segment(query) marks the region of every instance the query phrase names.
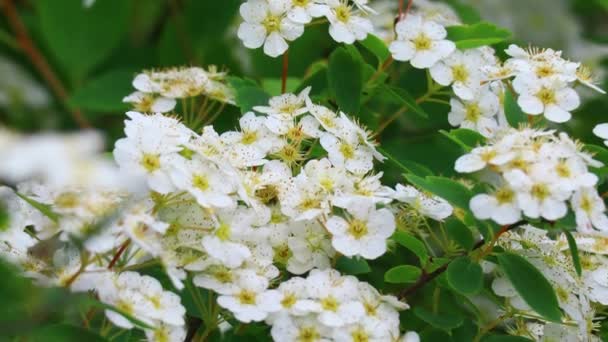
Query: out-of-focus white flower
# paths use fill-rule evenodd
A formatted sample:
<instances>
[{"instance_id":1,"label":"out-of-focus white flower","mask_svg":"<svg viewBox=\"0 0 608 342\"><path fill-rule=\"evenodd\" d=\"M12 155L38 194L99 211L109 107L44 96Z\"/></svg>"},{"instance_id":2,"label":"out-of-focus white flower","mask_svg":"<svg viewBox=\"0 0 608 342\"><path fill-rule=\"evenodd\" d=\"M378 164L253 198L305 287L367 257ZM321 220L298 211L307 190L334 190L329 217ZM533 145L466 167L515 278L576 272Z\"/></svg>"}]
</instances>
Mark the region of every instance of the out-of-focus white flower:
<instances>
[{"instance_id":1,"label":"out-of-focus white flower","mask_svg":"<svg viewBox=\"0 0 608 342\"><path fill-rule=\"evenodd\" d=\"M404 186L401 184L397 184L393 197L398 201L403 202L408 204L423 215L431 218L435 220L442 221L451 215L453 211L452 207L448 202L441 198L436 196L428 195L419 191L415 188L411 186Z\"/></svg>"}]
</instances>

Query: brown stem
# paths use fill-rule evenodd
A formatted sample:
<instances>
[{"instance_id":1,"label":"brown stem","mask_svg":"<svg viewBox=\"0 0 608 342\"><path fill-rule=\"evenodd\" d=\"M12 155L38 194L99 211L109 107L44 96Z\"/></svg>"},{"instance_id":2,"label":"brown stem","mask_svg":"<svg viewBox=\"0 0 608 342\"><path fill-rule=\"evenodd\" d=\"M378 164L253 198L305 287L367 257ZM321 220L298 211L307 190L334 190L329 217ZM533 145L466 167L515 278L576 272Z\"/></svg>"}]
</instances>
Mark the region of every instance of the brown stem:
<instances>
[{"instance_id":1,"label":"brown stem","mask_svg":"<svg viewBox=\"0 0 608 342\"><path fill-rule=\"evenodd\" d=\"M2 9L8 22L16 36L17 42L19 47L30 60L33 65L41 75L52 91L68 110L78 125L82 128L90 128L91 124L86 120L79 109L71 109L67 103L68 99L68 94L65 88L50 66L47 61L35 45L28 33L27 29L21 20L14 5L13 0L2 0Z\"/></svg>"},{"instance_id":2,"label":"brown stem","mask_svg":"<svg viewBox=\"0 0 608 342\"><path fill-rule=\"evenodd\" d=\"M440 267L434 271L430 273L423 272L423 273L420 277L414 284L400 292L398 296L401 299L403 299L411 294L415 292L440 275L446 271L451 261ZM518 227L523 224L527 223L524 219L513 224L507 226L503 226L500 231L492 241L496 239L505 232L509 231ZM476 250L480 248L485 244L485 240L481 238L474 246L472 250ZM467 253L462 254L467 256Z\"/></svg>"},{"instance_id":3,"label":"brown stem","mask_svg":"<svg viewBox=\"0 0 608 342\"><path fill-rule=\"evenodd\" d=\"M286 91L287 83L288 72L289 56L289 50L288 51L287 49L283 55L282 80L281 78L282 83L281 84L281 92L283 95Z\"/></svg>"},{"instance_id":4,"label":"brown stem","mask_svg":"<svg viewBox=\"0 0 608 342\"><path fill-rule=\"evenodd\" d=\"M399 21L403 19L407 14L412 6L413 0L408 0L407 6L404 11L404 0L399 0L399 9L397 21Z\"/></svg>"},{"instance_id":5,"label":"brown stem","mask_svg":"<svg viewBox=\"0 0 608 342\"><path fill-rule=\"evenodd\" d=\"M112 269L113 267L119 259L129 245L131 240L129 239L124 242L118 250L111 261L108 266L108 269Z\"/></svg>"}]
</instances>

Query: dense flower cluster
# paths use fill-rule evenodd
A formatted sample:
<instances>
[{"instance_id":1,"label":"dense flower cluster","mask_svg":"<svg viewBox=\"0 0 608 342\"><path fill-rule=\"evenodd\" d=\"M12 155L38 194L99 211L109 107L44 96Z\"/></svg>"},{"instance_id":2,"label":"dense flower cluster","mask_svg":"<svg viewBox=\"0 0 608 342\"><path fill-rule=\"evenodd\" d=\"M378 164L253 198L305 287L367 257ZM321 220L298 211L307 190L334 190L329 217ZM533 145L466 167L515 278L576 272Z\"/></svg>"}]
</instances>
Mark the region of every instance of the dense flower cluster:
<instances>
[{"instance_id":1,"label":"dense flower cluster","mask_svg":"<svg viewBox=\"0 0 608 342\"><path fill-rule=\"evenodd\" d=\"M367 4L369 0L249 0L240 6L240 13L244 21L238 29L238 36L247 48L255 49L263 46L263 50L266 55L273 57L277 57L285 53L288 48L288 42L299 38L304 32L305 26L312 23L313 19L323 17L330 24L329 33L336 42L352 44L357 40L364 40L373 30L373 26L370 20L365 17L370 13L375 13Z\"/></svg>"},{"instance_id":2,"label":"dense flower cluster","mask_svg":"<svg viewBox=\"0 0 608 342\"><path fill-rule=\"evenodd\" d=\"M542 339L564 341L600 341L592 332L597 327L595 323L598 314L595 309L597 305L606 305L608 301L608 284L606 277L608 262L605 238L580 234L574 235L581 250L582 266L582 275L578 276L565 240L556 240L549 238L546 231L527 225L516 231L507 233L501 241L500 245L523 256L543 273L555 289L560 308L566 313L565 324L557 324L550 322L541 323L530 321L525 325L514 328L514 334L528 337L537 340ZM534 316L533 312L507 279L503 275L499 275L492 283L492 289L499 296L506 298L514 317Z\"/></svg>"},{"instance_id":3,"label":"dense flower cluster","mask_svg":"<svg viewBox=\"0 0 608 342\"><path fill-rule=\"evenodd\" d=\"M582 146L563 133L556 135L551 131L544 131L525 128L519 130L513 129L506 130L483 146L476 147L469 153L456 160L455 168L458 172L469 173L485 170L500 177L491 178L494 190L489 194L479 194L472 198L470 206L474 214L481 219L491 219L500 224L510 224L519 220L524 215L530 218L542 218L552 221L565 217L568 211L568 201L576 216L576 220L579 231L588 233L597 230L604 232L608 229L608 219L605 213L606 208L595 187L598 177L590 171L590 167L600 167L602 163L592 159L591 155L583 151Z\"/></svg>"}]
</instances>

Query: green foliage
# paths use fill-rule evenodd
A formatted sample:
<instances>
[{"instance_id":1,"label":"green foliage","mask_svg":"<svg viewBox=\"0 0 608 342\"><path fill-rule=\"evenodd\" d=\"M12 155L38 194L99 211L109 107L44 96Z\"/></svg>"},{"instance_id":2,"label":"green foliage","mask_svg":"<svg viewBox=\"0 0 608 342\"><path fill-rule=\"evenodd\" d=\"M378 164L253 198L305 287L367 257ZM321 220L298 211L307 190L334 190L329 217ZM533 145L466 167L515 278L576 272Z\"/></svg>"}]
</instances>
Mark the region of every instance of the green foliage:
<instances>
[{"instance_id":1,"label":"green foliage","mask_svg":"<svg viewBox=\"0 0 608 342\"><path fill-rule=\"evenodd\" d=\"M435 313L426 309L422 307L417 307L412 310L416 316L432 326L436 328L445 330L449 331L450 330L458 327L463 324L463 318L461 315L453 314L443 314Z\"/></svg>"},{"instance_id":2,"label":"green foliage","mask_svg":"<svg viewBox=\"0 0 608 342\"><path fill-rule=\"evenodd\" d=\"M521 256L509 252L505 252L497 255L498 262L502 270L519 294L531 308L542 316L551 321L560 322L562 314L559 307L557 297L553 288L549 282L538 269L535 268L531 263Z\"/></svg>"},{"instance_id":3,"label":"green foliage","mask_svg":"<svg viewBox=\"0 0 608 342\"><path fill-rule=\"evenodd\" d=\"M41 203L23 194L19 193L17 193L17 195L29 204L40 212L51 220L57 223L59 219L59 215L53 211L51 206L47 204Z\"/></svg>"},{"instance_id":4,"label":"green foliage","mask_svg":"<svg viewBox=\"0 0 608 342\"><path fill-rule=\"evenodd\" d=\"M359 111L362 91L363 87L362 63L360 56L356 56L351 50L344 48L337 48L331 55L329 59L328 79L328 83L332 93L335 97L337 103L340 110L355 116Z\"/></svg>"},{"instance_id":5,"label":"green foliage","mask_svg":"<svg viewBox=\"0 0 608 342\"><path fill-rule=\"evenodd\" d=\"M254 106L263 105L267 105L270 95L261 88L253 81L241 79L237 77L230 77L229 83L235 91L237 105L243 114L251 110Z\"/></svg>"},{"instance_id":6,"label":"green foliage","mask_svg":"<svg viewBox=\"0 0 608 342\"><path fill-rule=\"evenodd\" d=\"M391 268L387 271L384 276L384 280L389 283L397 284L406 283L412 283L418 280L422 273L420 268L410 265L402 265Z\"/></svg>"},{"instance_id":7,"label":"green foliage","mask_svg":"<svg viewBox=\"0 0 608 342\"><path fill-rule=\"evenodd\" d=\"M417 256L419 260L421 265L424 267L428 261L429 257L424 243L415 237L409 234L402 231L397 231L392 237L397 243L413 252Z\"/></svg>"},{"instance_id":8,"label":"green foliage","mask_svg":"<svg viewBox=\"0 0 608 342\"><path fill-rule=\"evenodd\" d=\"M447 279L449 283L454 289L463 294L468 295L476 294L482 289L483 281L483 272L481 266L477 263L472 261L469 257L463 256L452 261L447 268Z\"/></svg>"},{"instance_id":9,"label":"green foliage","mask_svg":"<svg viewBox=\"0 0 608 342\"><path fill-rule=\"evenodd\" d=\"M566 236L570 252L576 272L580 277L582 274L582 268L580 259L579 252L576 242L576 241L570 232L566 230L563 230L565 236Z\"/></svg>"},{"instance_id":10,"label":"green foliage","mask_svg":"<svg viewBox=\"0 0 608 342\"><path fill-rule=\"evenodd\" d=\"M365 40L360 41L360 44L372 53L378 60L378 65L380 65L390 58L391 56L390 52L387 47L385 42L376 36L369 34Z\"/></svg>"},{"instance_id":11,"label":"green foliage","mask_svg":"<svg viewBox=\"0 0 608 342\"><path fill-rule=\"evenodd\" d=\"M356 275L368 273L372 270L366 260L362 258L349 258L342 255L337 261L335 267L339 271L344 274Z\"/></svg>"},{"instance_id":12,"label":"green foliage","mask_svg":"<svg viewBox=\"0 0 608 342\"><path fill-rule=\"evenodd\" d=\"M446 220L445 225L447 232L448 237L453 240L457 243L462 247L468 250L472 249L475 243L474 239L473 234L469 228L461 221L453 217Z\"/></svg>"},{"instance_id":13,"label":"green foliage","mask_svg":"<svg viewBox=\"0 0 608 342\"><path fill-rule=\"evenodd\" d=\"M80 88L71 95L69 102L73 107L96 112L110 112L119 113L128 110L130 106L121 101L125 96L133 91L131 83L134 76L134 71L118 70L113 70L88 81Z\"/></svg>"},{"instance_id":14,"label":"green foliage","mask_svg":"<svg viewBox=\"0 0 608 342\"><path fill-rule=\"evenodd\" d=\"M91 331L84 329L80 327L68 324L55 324L53 325L47 325L34 328L31 333L28 334L27 339L33 342L39 341L42 342L77 342L85 340L88 342L99 342L108 341L108 340Z\"/></svg>"},{"instance_id":15,"label":"green foliage","mask_svg":"<svg viewBox=\"0 0 608 342\"><path fill-rule=\"evenodd\" d=\"M440 131L440 133L459 145L466 151L469 151L473 148L484 144L486 140L481 134L475 131L469 129L463 128L459 128L457 129L453 129L448 132L443 130Z\"/></svg>"},{"instance_id":16,"label":"green foliage","mask_svg":"<svg viewBox=\"0 0 608 342\"><path fill-rule=\"evenodd\" d=\"M527 116L520 107L517 102L512 92L507 89L504 96L504 105L505 115L509 124L513 127L517 128L521 125L527 123Z\"/></svg>"},{"instance_id":17,"label":"green foliage","mask_svg":"<svg viewBox=\"0 0 608 342\"><path fill-rule=\"evenodd\" d=\"M506 29L498 27L490 23L484 22L480 22L470 25L453 26L447 27L448 39L455 42L458 49L470 49L486 45L490 45L502 42L509 38L511 36L511 32Z\"/></svg>"},{"instance_id":18,"label":"green foliage","mask_svg":"<svg viewBox=\"0 0 608 342\"><path fill-rule=\"evenodd\" d=\"M46 45L61 64L65 71L69 73L73 80L81 80L94 68L106 60L119 45L128 27L128 20L131 9L131 2L122 0L110 0L98 1L90 8L84 8L81 0L40 0L35 2L40 25L40 31L45 41Z\"/></svg>"},{"instance_id":19,"label":"green foliage","mask_svg":"<svg viewBox=\"0 0 608 342\"><path fill-rule=\"evenodd\" d=\"M465 210L468 210L469 201L472 196L472 192L462 184L453 180L444 177L430 176L423 178L410 174L404 176L411 183L422 189L438 196L446 200L451 204Z\"/></svg>"}]
</instances>

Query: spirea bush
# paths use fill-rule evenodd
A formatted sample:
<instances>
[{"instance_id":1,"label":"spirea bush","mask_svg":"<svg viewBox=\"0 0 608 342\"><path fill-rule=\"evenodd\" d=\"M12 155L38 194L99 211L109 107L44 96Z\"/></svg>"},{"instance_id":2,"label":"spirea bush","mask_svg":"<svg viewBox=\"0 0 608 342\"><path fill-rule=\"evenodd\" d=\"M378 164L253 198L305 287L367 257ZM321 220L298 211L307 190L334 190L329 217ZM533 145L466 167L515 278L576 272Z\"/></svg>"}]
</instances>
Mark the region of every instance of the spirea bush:
<instances>
[{"instance_id":1,"label":"spirea bush","mask_svg":"<svg viewBox=\"0 0 608 342\"><path fill-rule=\"evenodd\" d=\"M0 126L0 252L5 283L1 329L16 340L183 341L350 341L354 342L481 341L601 341L608 333L608 220L605 203L608 149L578 139L567 124L582 115L583 99L606 94L594 81L593 70L558 50L515 41L508 30L476 18L471 7L458 2L337 0L247 0L232 6L238 13L227 48L237 56L238 68L196 63L150 67L136 73L121 71L102 78L68 98L56 92L83 130L71 132L20 133L10 125ZM5 11L21 47L55 92L63 86L30 38L10 0ZM428 165L406 158L408 127L422 127L438 137L454 157L425 141ZM57 21L47 0L38 5L42 34L58 45ZM81 111L111 111L125 107L116 132ZM58 59L79 79L101 62ZM78 2L76 11L112 13L105 0ZM263 61L276 66L275 78L245 77ZM196 23L178 15L170 26L180 38ZM593 135L608 140L607 123L594 126ZM192 53L211 56L215 43L208 42ZM290 77L290 64L305 71L303 78ZM296 44L314 29L314 36L297 50ZM73 41L76 52L90 43ZM85 48L81 58L99 58ZM127 77L132 88L116 87ZM390 135L405 137L395 146ZM200 5L209 12L222 5ZM305 50L321 50L317 59ZM200 21L203 30L218 30ZM90 46L109 44L109 37ZM179 0L168 7L180 10Z\"/></svg>"}]
</instances>

